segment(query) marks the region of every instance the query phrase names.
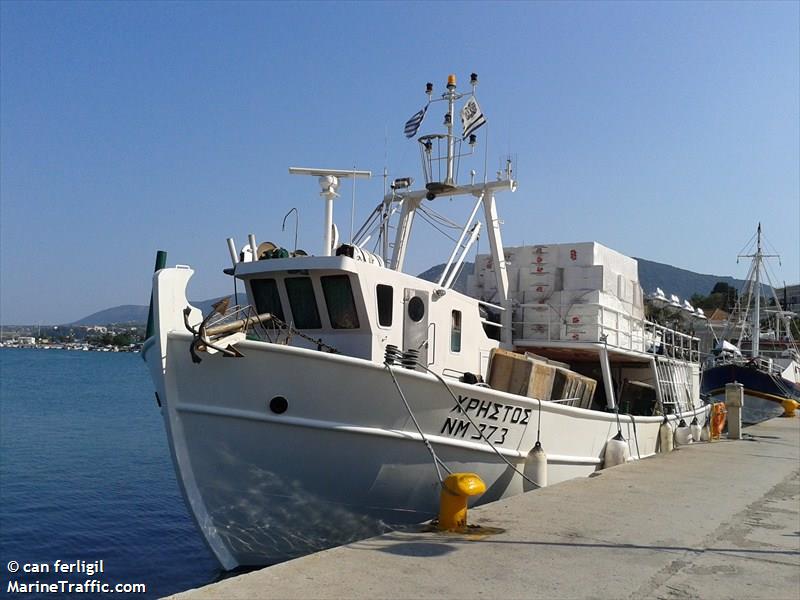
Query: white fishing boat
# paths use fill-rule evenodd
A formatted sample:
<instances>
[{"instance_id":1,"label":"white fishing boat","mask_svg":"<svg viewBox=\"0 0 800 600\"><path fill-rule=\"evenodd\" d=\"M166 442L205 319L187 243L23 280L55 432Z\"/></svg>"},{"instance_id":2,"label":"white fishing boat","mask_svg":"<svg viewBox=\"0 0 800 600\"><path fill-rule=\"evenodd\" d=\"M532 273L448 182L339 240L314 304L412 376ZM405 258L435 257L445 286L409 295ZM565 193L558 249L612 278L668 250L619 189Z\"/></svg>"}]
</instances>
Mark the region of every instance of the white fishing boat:
<instances>
[{"instance_id":1,"label":"white fishing boat","mask_svg":"<svg viewBox=\"0 0 800 600\"><path fill-rule=\"evenodd\" d=\"M453 75L439 99L427 88L428 104L405 124L407 137L414 137L430 107L444 107L445 133L419 136L426 185L414 190L411 178L397 178L351 244L338 244L332 209L341 179L369 176L367 171L291 168L292 173L318 177L325 206L322 249L316 257L258 242L252 234L242 251L228 238L232 267L225 271L244 286L247 301L204 314L186 300L186 288L194 270L185 266L158 269L153 278L152 333L142 347L165 422L171 454L185 500L208 544L224 568L273 563L373 534L390 526L427 521L437 515L442 479L447 472L474 472L488 489L473 502L482 503L591 473L602 467L609 443L621 451L614 462L643 459L672 443L674 429L684 443L706 423L710 407L699 400L699 340L644 321L636 262L595 243L523 247L504 252L496 195L517 190L511 163L493 179L459 184L457 166L467 162L484 119L474 95L477 78L473 73L470 92L458 93ZM414 217L431 211L442 198L464 203L466 220L439 281L430 282L403 272L406 253L412 251ZM479 260L471 281L471 296L454 290L453 283L482 227L488 232L490 255ZM460 101L461 128L453 122Z\"/></svg>"}]
</instances>

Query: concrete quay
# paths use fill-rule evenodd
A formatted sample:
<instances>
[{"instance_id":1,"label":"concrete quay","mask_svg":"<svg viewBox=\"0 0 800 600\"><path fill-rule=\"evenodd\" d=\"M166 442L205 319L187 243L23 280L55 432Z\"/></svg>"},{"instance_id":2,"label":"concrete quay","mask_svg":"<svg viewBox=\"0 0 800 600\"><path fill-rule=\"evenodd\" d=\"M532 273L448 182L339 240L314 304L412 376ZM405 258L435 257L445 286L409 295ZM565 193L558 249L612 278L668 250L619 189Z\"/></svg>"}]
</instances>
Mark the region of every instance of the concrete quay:
<instances>
[{"instance_id":1,"label":"concrete quay","mask_svg":"<svg viewBox=\"0 0 800 600\"><path fill-rule=\"evenodd\" d=\"M253 598L530 598L789 599L800 599L800 418L777 419L744 428L744 439L689 445L671 453L602 471L589 478L574 480L470 510L470 523L504 529L486 537L436 533L395 532L297 559L174 596L183 600Z\"/></svg>"}]
</instances>

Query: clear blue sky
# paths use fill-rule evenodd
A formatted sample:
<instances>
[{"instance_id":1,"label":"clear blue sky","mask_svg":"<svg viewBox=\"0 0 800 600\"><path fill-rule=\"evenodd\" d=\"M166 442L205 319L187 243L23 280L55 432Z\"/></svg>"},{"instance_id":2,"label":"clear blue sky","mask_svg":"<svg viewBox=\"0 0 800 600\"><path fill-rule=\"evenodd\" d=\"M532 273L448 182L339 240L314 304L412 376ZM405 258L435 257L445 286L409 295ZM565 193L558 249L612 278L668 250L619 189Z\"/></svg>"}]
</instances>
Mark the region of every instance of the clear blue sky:
<instances>
[{"instance_id":1,"label":"clear blue sky","mask_svg":"<svg viewBox=\"0 0 800 600\"><path fill-rule=\"evenodd\" d=\"M170 264L190 264L197 270L189 295L197 300L228 292L226 236L234 236L241 247L248 233L291 247L293 232L280 232L283 215L295 205L300 211L300 247L319 250L322 206L314 180L287 175L289 165L370 169L379 175L387 163L391 177L419 174L417 145L402 137L403 122L424 104L424 83L433 81L438 92L451 71L465 84L472 70L481 75L478 96L490 124L479 132L481 145L489 134L489 166L493 173L502 155L516 155L519 192L499 196L506 245L596 240L626 253L706 273L744 275L734 257L761 221L768 240L784 255L779 280L800 281L800 14L797 2L535 3L254 3L23 3L1 2L0 162L0 311L2 323L64 323L117 304L147 304L155 250L168 249ZM408 267L417 272L446 259L450 246L418 229ZM357 221L366 216L383 193L381 176L357 186ZM344 183L335 218L346 238L350 228L350 186ZM441 209L449 214L462 207L443 199ZM438 107L428 119L442 119Z\"/></svg>"}]
</instances>

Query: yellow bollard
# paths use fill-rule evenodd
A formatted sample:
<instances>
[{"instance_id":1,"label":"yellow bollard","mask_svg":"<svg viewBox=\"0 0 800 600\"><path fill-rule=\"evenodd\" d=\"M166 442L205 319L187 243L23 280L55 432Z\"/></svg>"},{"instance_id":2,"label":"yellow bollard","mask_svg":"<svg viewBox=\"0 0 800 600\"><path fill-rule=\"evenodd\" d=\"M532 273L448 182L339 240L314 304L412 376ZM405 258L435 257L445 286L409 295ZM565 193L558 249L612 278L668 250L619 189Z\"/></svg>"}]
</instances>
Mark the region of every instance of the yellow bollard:
<instances>
[{"instance_id":1,"label":"yellow bollard","mask_svg":"<svg viewBox=\"0 0 800 600\"><path fill-rule=\"evenodd\" d=\"M467 497L483 494L486 490L485 484L477 474L471 473L455 473L448 476L444 481L444 486L440 493L439 530L456 531L465 527L467 523Z\"/></svg>"},{"instance_id":2,"label":"yellow bollard","mask_svg":"<svg viewBox=\"0 0 800 600\"><path fill-rule=\"evenodd\" d=\"M785 412L780 416L785 417L791 417L795 416L795 411L800 405L795 401L791 399L785 399L780 402Z\"/></svg>"}]
</instances>

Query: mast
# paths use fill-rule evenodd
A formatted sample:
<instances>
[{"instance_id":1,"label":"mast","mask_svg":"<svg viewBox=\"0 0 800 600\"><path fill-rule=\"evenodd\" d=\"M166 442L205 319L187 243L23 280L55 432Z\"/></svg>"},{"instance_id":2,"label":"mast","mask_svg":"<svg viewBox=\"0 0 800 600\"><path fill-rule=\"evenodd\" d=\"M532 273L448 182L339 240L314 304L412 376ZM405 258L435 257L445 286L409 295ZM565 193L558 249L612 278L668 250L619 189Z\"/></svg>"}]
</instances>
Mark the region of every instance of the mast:
<instances>
[{"instance_id":1,"label":"mast","mask_svg":"<svg viewBox=\"0 0 800 600\"><path fill-rule=\"evenodd\" d=\"M456 94L456 78L454 74L448 75L448 80L446 88L447 90L443 96L448 100L448 112L445 116L445 123L447 130L447 143L446 174L445 185L454 186L454 155L455 141L453 133L453 118L455 107L455 100L461 96Z\"/></svg>"},{"instance_id":2,"label":"mast","mask_svg":"<svg viewBox=\"0 0 800 600\"><path fill-rule=\"evenodd\" d=\"M406 137L414 137L430 105L435 102L447 102L447 110L444 120L445 134L425 134L417 138L420 147L425 184L424 189L400 192L384 198L385 203L400 201L401 211L398 222L390 267L395 270L402 270L415 214L424 200L431 202L440 197L473 196L476 203L449 258L438 284L449 288L470 245L474 243L479 227L473 221L482 203L491 253L494 263L501 323L501 343L510 348L512 342L511 303L508 294L508 277L503 249L495 192L516 190L516 181L512 178L513 170L509 160L504 172L498 171L496 181L487 181L485 173L483 183L474 183L474 171L469 185L458 185L456 170L457 160L464 156L472 155L477 141L476 130L487 122L475 98L475 89L478 83L477 73L470 73L471 92L459 94L455 75L448 75L446 89L440 98L432 99L433 83L426 84L427 105L407 121L405 127ZM459 112L464 130L461 135L454 123L456 115L456 102L469 96ZM469 233L471 238L462 249L462 243ZM444 162L444 178L438 167ZM462 153L462 142L470 148ZM460 250L460 259L454 261Z\"/></svg>"},{"instance_id":3,"label":"mast","mask_svg":"<svg viewBox=\"0 0 800 600\"><path fill-rule=\"evenodd\" d=\"M752 263L747 275L749 295L754 296L753 312L750 316L751 355L754 359L760 355L761 294L761 268L766 258L781 258L776 254L765 254L762 249L761 228L760 221L757 229L755 250L754 254L740 254L737 258L752 258ZM743 336L746 329L746 322L750 305L750 297L747 298L747 310L741 326L741 335ZM767 283L771 287L768 274L765 272Z\"/></svg>"},{"instance_id":4,"label":"mast","mask_svg":"<svg viewBox=\"0 0 800 600\"><path fill-rule=\"evenodd\" d=\"M760 275L762 255L761 242L761 225L759 221L757 232L757 246L756 253L754 257L755 283L755 300L752 327L751 354L754 359L759 356L760 326L760 298L761 294Z\"/></svg>"}]
</instances>

